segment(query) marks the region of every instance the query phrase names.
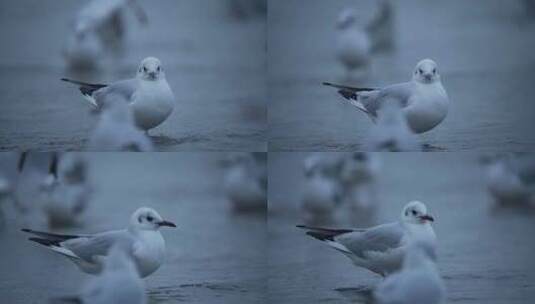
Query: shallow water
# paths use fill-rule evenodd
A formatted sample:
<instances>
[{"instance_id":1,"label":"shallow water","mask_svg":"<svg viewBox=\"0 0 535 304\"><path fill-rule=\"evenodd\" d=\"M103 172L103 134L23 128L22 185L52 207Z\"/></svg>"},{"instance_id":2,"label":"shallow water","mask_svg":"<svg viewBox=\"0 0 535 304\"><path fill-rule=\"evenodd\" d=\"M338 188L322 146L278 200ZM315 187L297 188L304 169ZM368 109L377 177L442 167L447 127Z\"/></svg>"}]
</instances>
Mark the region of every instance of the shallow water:
<instances>
[{"instance_id":1,"label":"shallow water","mask_svg":"<svg viewBox=\"0 0 535 304\"><path fill-rule=\"evenodd\" d=\"M424 58L432 58L437 62L443 84L449 95L451 104L448 116L437 128L423 135L423 142L432 147L425 150L438 151L533 151L535 144L532 119L535 109L530 89L535 78L535 21L525 20L520 1L485 0L469 1L462 0L433 2L422 0L393 1L396 15L396 47L393 51L374 55L369 75L347 81L344 71L334 57L334 22L343 7L356 7L361 21L369 19L374 10L373 1L311 1L289 0L285 1L271 1L268 19L269 71L268 75L270 139L269 148L274 151L348 151L360 149L372 123L366 116L344 103L334 90L320 85L325 81L343 83L364 87L380 87L388 84L409 81L416 62Z\"/></svg>"},{"instance_id":2,"label":"shallow water","mask_svg":"<svg viewBox=\"0 0 535 304\"><path fill-rule=\"evenodd\" d=\"M161 59L169 83L176 96L176 108L168 120L150 132L158 150L166 151L183 150L229 150L266 151L265 62L265 19L260 18L238 21L230 18L225 1L212 0L202 1L186 1L163 0L142 3L149 17L148 27L140 27L130 15L131 29L128 36L125 52L116 58L105 59L100 70L89 73L74 73L66 70L60 54L69 31L69 23L83 3L69 0L50 1L23 0L19 1L3 1L0 5L0 36L4 42L0 51L0 150L26 149L43 150L82 150L94 124L87 105L75 87L58 80L66 76L91 82L105 83L134 76L140 62L144 57L155 56Z\"/></svg>"},{"instance_id":3,"label":"shallow water","mask_svg":"<svg viewBox=\"0 0 535 304\"><path fill-rule=\"evenodd\" d=\"M98 155L89 155L91 178L95 188L95 196L80 227L62 230L67 233L85 233L125 228L131 212L142 206L154 207L163 217L177 224L178 229L162 229L167 248L167 261L153 274L145 279L150 303L264 303L266 278L266 235L265 214L234 214L230 209L221 185L222 171L218 163L225 154L211 153L192 153L120 154L98 153ZM71 262L39 245L26 240L27 235L19 231L14 221L9 221L7 226L0 230L1 251L0 256L0 295L3 303L43 303L48 299L76 292L89 276L80 272Z\"/></svg>"},{"instance_id":4,"label":"shallow water","mask_svg":"<svg viewBox=\"0 0 535 304\"><path fill-rule=\"evenodd\" d=\"M493 211L492 203L482 179L483 173L477 162L478 155L471 153L396 153L378 155L382 163L378 181L380 203L375 222L352 226L361 227L397 220L402 207L409 201L417 199L426 203L429 213L435 217L434 227L439 243L438 267L447 287L447 303L532 303L535 296L535 265L532 261L535 244L533 233L535 226L535 215L506 210ZM301 222L297 210L303 184L302 171L302 161L307 153L270 153L269 164L270 176L268 230L269 249L268 254L268 292L271 303L366 303L371 288L381 281L380 277L364 269L355 267L347 258L318 241L305 235L303 231L294 227ZM333 223L333 227L344 225Z\"/></svg>"}]
</instances>

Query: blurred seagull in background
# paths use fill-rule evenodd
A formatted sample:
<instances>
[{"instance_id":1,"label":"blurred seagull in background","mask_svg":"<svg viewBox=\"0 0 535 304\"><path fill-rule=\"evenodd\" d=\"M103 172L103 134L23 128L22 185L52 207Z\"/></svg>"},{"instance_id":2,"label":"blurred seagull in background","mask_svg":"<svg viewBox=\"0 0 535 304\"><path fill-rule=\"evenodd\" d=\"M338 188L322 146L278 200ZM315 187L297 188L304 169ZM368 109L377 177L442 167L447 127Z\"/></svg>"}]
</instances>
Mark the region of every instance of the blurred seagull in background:
<instances>
[{"instance_id":1,"label":"blurred seagull in background","mask_svg":"<svg viewBox=\"0 0 535 304\"><path fill-rule=\"evenodd\" d=\"M336 23L337 32L336 43L336 57L346 69L347 72L350 73L355 70L365 68L370 64L371 58L371 43L368 35L362 25L357 22L357 14L353 9L347 8L340 13Z\"/></svg>"},{"instance_id":2,"label":"blurred seagull in background","mask_svg":"<svg viewBox=\"0 0 535 304\"><path fill-rule=\"evenodd\" d=\"M380 165L380 161L376 156L369 153L359 152L348 154L344 157L340 173L340 180L343 190L343 194L344 206L347 206L348 212L344 212L349 216L349 222L354 224L371 223L377 210L379 204L376 186L376 182Z\"/></svg>"},{"instance_id":3,"label":"blurred seagull in background","mask_svg":"<svg viewBox=\"0 0 535 304\"><path fill-rule=\"evenodd\" d=\"M46 178L43 187L44 204L43 207L50 227L62 227L77 224L86 209L91 197L92 191L87 178L87 162L80 154L67 153L60 156L54 156L60 160L54 159L59 164L51 166L54 171Z\"/></svg>"},{"instance_id":4,"label":"blurred seagull in background","mask_svg":"<svg viewBox=\"0 0 535 304\"><path fill-rule=\"evenodd\" d=\"M92 69L97 68L106 51L111 50L119 50L122 46L127 25L124 14L127 8L133 9L132 10L141 24L146 25L148 19L146 13L138 3L134 0L92 0L79 11L74 20L73 25L73 31L68 40L63 52L65 58L69 67L75 69Z\"/></svg>"},{"instance_id":5,"label":"blurred seagull in background","mask_svg":"<svg viewBox=\"0 0 535 304\"><path fill-rule=\"evenodd\" d=\"M436 304L443 303L446 291L444 283L435 264L436 258L435 247L426 242L414 241L407 246L407 251L403 260L403 265L400 271L391 275L381 282L374 291L373 296L378 304L411 304L415 303Z\"/></svg>"},{"instance_id":6,"label":"blurred seagull in background","mask_svg":"<svg viewBox=\"0 0 535 304\"><path fill-rule=\"evenodd\" d=\"M265 155L262 153L232 153L226 161L227 169L224 179L224 187L228 198L231 203L234 210L239 212L244 211L261 211L265 212L267 209L267 172Z\"/></svg>"},{"instance_id":7,"label":"blurred seagull in background","mask_svg":"<svg viewBox=\"0 0 535 304\"><path fill-rule=\"evenodd\" d=\"M367 114L374 123L377 119L379 110L387 103L398 103L411 130L416 133L421 133L426 132L432 129L442 122L447 116L449 105L449 98L441 82L440 75L436 63L430 59L424 59L417 64L413 72L412 81L408 82L391 85L381 89L365 88L357 88L329 83L323 83L325 85L337 88L339 93L352 105L361 111Z\"/></svg>"},{"instance_id":8,"label":"blurred seagull in background","mask_svg":"<svg viewBox=\"0 0 535 304\"><path fill-rule=\"evenodd\" d=\"M427 208L422 202L416 201L411 201L402 210L400 221L381 225L365 229L334 229L314 227L299 225L297 227L307 230L306 234L323 242L347 256L357 266L365 268L384 277L400 269L408 245L411 240L420 240L428 242L434 247L436 244L436 237L433 229L429 222L434 222L434 218L427 213Z\"/></svg>"},{"instance_id":9,"label":"blurred seagull in background","mask_svg":"<svg viewBox=\"0 0 535 304\"><path fill-rule=\"evenodd\" d=\"M45 246L53 251L62 255L74 262L83 272L94 274L100 273L106 260L109 249L116 243L124 244L128 248L128 252L133 258L140 276L145 277L156 271L165 260L165 242L159 230L162 227L177 227L174 223L164 220L154 209L143 207L138 209L132 214L128 228L121 230L109 231L96 234L76 235L66 235L37 231L29 229L22 229L22 231L35 235L30 240Z\"/></svg>"},{"instance_id":10,"label":"blurred seagull in background","mask_svg":"<svg viewBox=\"0 0 535 304\"><path fill-rule=\"evenodd\" d=\"M489 156L483 159L486 170L486 177L487 187L489 192L498 206L505 207L535 207L534 197L535 173L535 160L529 156L501 155L491 157Z\"/></svg>"},{"instance_id":11,"label":"blurred seagull in background","mask_svg":"<svg viewBox=\"0 0 535 304\"><path fill-rule=\"evenodd\" d=\"M104 97L113 101L103 103L106 105L102 111L96 126L90 138L88 146L88 150L93 151L116 151L149 152L153 151L153 145L151 141L142 130L138 129L135 123L133 115L129 106L125 98L119 94L111 93Z\"/></svg>"},{"instance_id":12,"label":"blurred seagull in background","mask_svg":"<svg viewBox=\"0 0 535 304\"><path fill-rule=\"evenodd\" d=\"M108 257L104 263L102 272L97 276L90 279L85 285L78 296L73 296L61 297L59 300L63 303L96 304L115 304L120 303L139 304L143 304L147 303L147 297L145 291L145 285L143 281L139 276L134 262L126 247L117 244L112 246L107 255Z\"/></svg>"},{"instance_id":13,"label":"blurred seagull in background","mask_svg":"<svg viewBox=\"0 0 535 304\"><path fill-rule=\"evenodd\" d=\"M136 78L116 82L109 85L101 84L92 84L64 78L61 80L79 85L79 89L82 94L95 110L100 110L105 106L104 103L109 100L114 100L108 96L110 94L118 95L127 100L134 117L136 125L143 130L147 131L159 125L167 119L175 107L175 98L173 93L166 80L162 65L159 59L152 57L146 57L141 63L137 72Z\"/></svg>"},{"instance_id":14,"label":"blurred seagull in background","mask_svg":"<svg viewBox=\"0 0 535 304\"><path fill-rule=\"evenodd\" d=\"M331 167L340 165L318 154L314 154L305 159L304 164L304 168L305 182L300 207L305 223L313 223L318 224L323 223L327 223L335 219L337 209L340 205L342 201L342 189L333 172L340 169Z\"/></svg>"}]
</instances>

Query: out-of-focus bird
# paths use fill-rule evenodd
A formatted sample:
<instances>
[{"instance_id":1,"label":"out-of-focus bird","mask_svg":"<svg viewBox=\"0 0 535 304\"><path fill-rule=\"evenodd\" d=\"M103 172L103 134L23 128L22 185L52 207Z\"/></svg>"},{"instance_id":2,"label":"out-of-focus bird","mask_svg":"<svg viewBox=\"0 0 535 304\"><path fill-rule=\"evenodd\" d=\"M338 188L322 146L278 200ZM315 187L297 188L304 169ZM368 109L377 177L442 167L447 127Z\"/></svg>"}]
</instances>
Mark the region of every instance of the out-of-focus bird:
<instances>
[{"instance_id":1,"label":"out-of-focus bird","mask_svg":"<svg viewBox=\"0 0 535 304\"><path fill-rule=\"evenodd\" d=\"M73 22L73 31L68 40L63 52L64 57L69 67L75 69L93 69L98 67L100 62L108 51L117 51L122 49L127 25L125 17L125 12L129 7L142 25L146 24L148 19L146 13L136 0L92 0L82 7L76 16Z\"/></svg>"},{"instance_id":2,"label":"out-of-focus bird","mask_svg":"<svg viewBox=\"0 0 535 304\"><path fill-rule=\"evenodd\" d=\"M264 213L267 209L267 171L265 157L265 153L231 153L226 161L227 167L224 178L224 186L226 194L234 210L238 212L258 211Z\"/></svg>"},{"instance_id":3,"label":"out-of-focus bird","mask_svg":"<svg viewBox=\"0 0 535 304\"><path fill-rule=\"evenodd\" d=\"M95 151L127 151L148 152L153 151L153 145L151 141L142 130L138 129L135 123L133 115L125 99L121 96L117 94L111 94L106 98L114 100L111 102L107 102L100 116L95 129L91 135L88 146L88 150Z\"/></svg>"},{"instance_id":4,"label":"out-of-focus bird","mask_svg":"<svg viewBox=\"0 0 535 304\"><path fill-rule=\"evenodd\" d=\"M421 151L421 146L418 138L409 127L401 109L397 103L386 103L378 113L378 117L375 125L372 126L367 141L366 150L373 151L397 152L410 151Z\"/></svg>"},{"instance_id":5,"label":"out-of-focus bird","mask_svg":"<svg viewBox=\"0 0 535 304\"><path fill-rule=\"evenodd\" d=\"M327 156L317 154L313 154L306 159L304 163L304 172L305 178L303 192L300 207L303 219L307 224L321 224L328 223L336 219L336 212L342 201L342 188L336 178L339 171L339 159L330 158Z\"/></svg>"},{"instance_id":6,"label":"out-of-focus bird","mask_svg":"<svg viewBox=\"0 0 535 304\"><path fill-rule=\"evenodd\" d=\"M77 27L69 37L65 46L63 49L62 53L68 67L74 70L89 70L96 69L99 67L104 51L102 44L95 31L93 30Z\"/></svg>"},{"instance_id":7,"label":"out-of-focus bird","mask_svg":"<svg viewBox=\"0 0 535 304\"><path fill-rule=\"evenodd\" d=\"M366 24L365 29L369 36L372 44L371 51L375 53L392 50L395 46L395 14L394 9L390 0L381 0L378 4L378 11L372 20Z\"/></svg>"},{"instance_id":8,"label":"out-of-focus bird","mask_svg":"<svg viewBox=\"0 0 535 304\"><path fill-rule=\"evenodd\" d=\"M17 166L19 173L17 180L15 191L15 210L17 214L17 220L23 225L31 225L34 227L46 227L47 219L43 211L43 207L48 196L47 189L52 185L57 177L57 153L37 152L23 152L20 156Z\"/></svg>"},{"instance_id":9,"label":"out-of-focus bird","mask_svg":"<svg viewBox=\"0 0 535 304\"><path fill-rule=\"evenodd\" d=\"M347 206L349 219L352 223L357 224L369 223L373 218L379 204L377 190L377 178L380 162L376 156L369 153L357 152L346 155L343 160L340 175L340 180L343 190L343 194L344 206Z\"/></svg>"},{"instance_id":10,"label":"out-of-focus bird","mask_svg":"<svg viewBox=\"0 0 535 304\"><path fill-rule=\"evenodd\" d=\"M403 261L402 269L398 272L391 275L378 285L373 294L375 299L378 304L411 304L416 303L439 304L444 302L446 291L444 283L435 264L436 258L435 247L428 243L419 241L413 241L409 245Z\"/></svg>"},{"instance_id":11,"label":"out-of-focus bird","mask_svg":"<svg viewBox=\"0 0 535 304\"><path fill-rule=\"evenodd\" d=\"M64 303L97 304L115 304L120 303L143 304L147 303L147 297L145 291L145 285L143 281L139 276L137 272L136 267L128 248L124 248L121 244L115 244L109 251L105 260L102 272L97 276L90 279L84 286L79 295L63 297L58 300Z\"/></svg>"},{"instance_id":12,"label":"out-of-focus bird","mask_svg":"<svg viewBox=\"0 0 535 304\"><path fill-rule=\"evenodd\" d=\"M365 68L370 64L371 58L371 42L368 35L362 25L358 22L356 13L353 9L345 8L340 14L336 23L337 32L336 37L336 57L340 63L344 66L348 74L357 69L361 69Z\"/></svg>"},{"instance_id":13,"label":"out-of-focus bird","mask_svg":"<svg viewBox=\"0 0 535 304\"><path fill-rule=\"evenodd\" d=\"M87 161L80 155L69 153L67 154L62 154L58 161L57 171L48 176L42 188L44 199L43 209L47 218L49 226L54 227L59 227L77 224L87 207L91 198L92 190L87 177Z\"/></svg>"},{"instance_id":14,"label":"out-of-focus bird","mask_svg":"<svg viewBox=\"0 0 535 304\"><path fill-rule=\"evenodd\" d=\"M535 159L528 157L523 157L511 155L497 155L499 156L488 157L483 160L486 168L486 178L488 191L498 206L505 207L534 207L534 191L533 186L535 183Z\"/></svg>"}]
</instances>

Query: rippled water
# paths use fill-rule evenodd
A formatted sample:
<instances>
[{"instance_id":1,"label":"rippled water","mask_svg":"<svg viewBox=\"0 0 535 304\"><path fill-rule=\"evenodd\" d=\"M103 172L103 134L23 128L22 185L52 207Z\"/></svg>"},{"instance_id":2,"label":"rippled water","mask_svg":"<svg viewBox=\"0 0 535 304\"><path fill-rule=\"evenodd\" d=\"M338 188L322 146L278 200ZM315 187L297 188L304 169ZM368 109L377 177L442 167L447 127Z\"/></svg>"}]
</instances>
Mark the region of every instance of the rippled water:
<instances>
[{"instance_id":1,"label":"rippled water","mask_svg":"<svg viewBox=\"0 0 535 304\"><path fill-rule=\"evenodd\" d=\"M408 201L417 199L426 203L429 213L435 217L434 227L439 243L438 267L447 287L447 303L532 303L535 296L535 265L532 260L535 244L533 233L535 229L535 214L501 210L493 211L492 203L482 179L483 173L477 162L478 155L471 153L395 153L379 155L382 164L378 180L378 185L381 203L374 223L354 224L362 227L397 220L402 208ZM269 245L268 272L269 299L273 303L365 303L372 288L381 281L380 277L366 270L354 266L347 258L318 241L309 237L294 226L300 222L297 208L303 183L302 172L302 160L306 153L270 153L270 162L268 234ZM334 223L330 226L340 226L344 224Z\"/></svg>"},{"instance_id":2,"label":"rippled water","mask_svg":"<svg viewBox=\"0 0 535 304\"><path fill-rule=\"evenodd\" d=\"M320 85L325 81L344 83L365 87L376 87L410 80L415 64L423 58L431 58L437 61L442 80L451 100L450 112L444 122L435 129L423 135L423 141L431 147L426 150L439 151L532 151L535 147L535 136L532 131L535 103L531 102L531 88L535 78L535 22L525 20L520 1L483 0L475 1L435 1L415 0L393 1L396 14L396 50L374 55L370 75L348 81L342 68L335 59L333 46L334 40L334 22L343 7L356 7L361 21L369 19L374 11L373 1L312 1L289 0L270 2L268 41L269 49L268 60L269 64L268 87L270 96L269 115L270 151L348 151L360 149L372 123L366 116L344 103L334 90Z\"/></svg>"},{"instance_id":3,"label":"rippled water","mask_svg":"<svg viewBox=\"0 0 535 304\"><path fill-rule=\"evenodd\" d=\"M266 278L266 235L265 214L233 214L225 197L221 185L222 171L218 163L224 154L210 153L107 154L109 153L88 154L92 179L96 191L82 226L62 231L68 233L85 233L125 228L131 213L140 206L152 206L165 218L177 223L178 229L162 229L167 248L167 262L153 274L145 279L150 303L264 303ZM0 230L0 296L2 303L44 303L47 299L76 292L89 276L80 272L71 262L39 245L26 240L27 235L18 231L14 221L9 221L6 227Z\"/></svg>"},{"instance_id":4,"label":"rippled water","mask_svg":"<svg viewBox=\"0 0 535 304\"><path fill-rule=\"evenodd\" d=\"M149 26L142 28L131 18L132 27L124 54L115 59L107 59L100 70L93 73L74 74L65 70L60 53L69 32L69 23L83 2L65 0L51 1L20 0L0 2L0 36L3 42L0 54L0 149L77 150L83 149L94 123L87 105L76 88L60 81L64 77L104 83L134 76L140 62L144 57L155 56L161 59L170 85L175 94L177 103L175 110L165 123L150 132L158 150L225 150L266 151L265 72L265 21L261 18L237 21L230 18L226 1L213 0L199 1L184 1L164 0L142 3L149 17Z\"/></svg>"}]
</instances>

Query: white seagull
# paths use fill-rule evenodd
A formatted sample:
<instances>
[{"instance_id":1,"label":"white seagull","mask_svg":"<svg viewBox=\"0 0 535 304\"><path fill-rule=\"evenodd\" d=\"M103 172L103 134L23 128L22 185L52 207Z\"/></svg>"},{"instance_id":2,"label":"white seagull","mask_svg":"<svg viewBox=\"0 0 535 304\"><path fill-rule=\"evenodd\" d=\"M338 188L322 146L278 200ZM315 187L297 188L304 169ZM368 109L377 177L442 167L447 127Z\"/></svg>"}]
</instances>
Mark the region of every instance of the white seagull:
<instances>
[{"instance_id":1,"label":"white seagull","mask_svg":"<svg viewBox=\"0 0 535 304\"><path fill-rule=\"evenodd\" d=\"M111 100L103 110L100 116L95 129L91 135L88 145L87 150L92 151L121 151L144 152L150 152L154 150L153 145L148 136L136 126L132 112L124 97L117 94L111 93L106 97Z\"/></svg>"},{"instance_id":2,"label":"white seagull","mask_svg":"<svg viewBox=\"0 0 535 304\"><path fill-rule=\"evenodd\" d=\"M367 67L371 60L371 43L368 35L362 25L358 24L356 12L352 9L346 7L340 14L336 23L337 32L336 41L336 57L349 73L350 72L356 69Z\"/></svg>"},{"instance_id":3,"label":"white seagull","mask_svg":"<svg viewBox=\"0 0 535 304\"><path fill-rule=\"evenodd\" d=\"M435 264L436 258L435 247L429 243L420 241L414 241L409 245L403 261L403 267L400 271L386 278L374 291L373 296L378 304L411 304L415 303L436 304L443 303L445 296L445 286L441 277Z\"/></svg>"},{"instance_id":4,"label":"white seagull","mask_svg":"<svg viewBox=\"0 0 535 304\"><path fill-rule=\"evenodd\" d=\"M342 200L342 188L336 179L336 176L331 173L338 164L335 159L327 159L322 155L314 154L305 159L304 166L304 172L305 178L300 208L302 212L305 223L318 223L327 222L334 219L335 213L337 209L340 205Z\"/></svg>"},{"instance_id":5,"label":"white seagull","mask_svg":"<svg viewBox=\"0 0 535 304\"><path fill-rule=\"evenodd\" d=\"M354 106L365 113L375 122L379 111L385 103L390 103L394 102L399 104L411 130L416 133L422 133L431 130L443 121L447 115L450 101L441 81L440 75L436 63L430 59L424 59L417 64L413 72L412 81L408 82L391 85L380 89L368 88L358 88L334 84L326 82L323 84L337 88L339 93Z\"/></svg>"},{"instance_id":6,"label":"white seagull","mask_svg":"<svg viewBox=\"0 0 535 304\"><path fill-rule=\"evenodd\" d=\"M141 207L132 214L128 228L120 230L110 231L89 235L66 235L23 229L22 231L38 236L29 238L29 240L36 242L66 257L72 261L84 272L91 274L96 274L101 272L108 252L111 247L118 242L128 245L128 252L132 255L138 270L140 276L145 277L156 271L164 261L165 255L165 242L159 230L162 227L177 227L174 223L163 220L161 216L154 210L146 207Z\"/></svg>"},{"instance_id":7,"label":"white seagull","mask_svg":"<svg viewBox=\"0 0 535 304\"><path fill-rule=\"evenodd\" d=\"M134 116L135 122L138 127L146 131L159 125L167 119L175 107L175 98L173 93L167 82L160 60L154 57L146 57L141 63L137 72L136 78L116 82L109 85L101 84L93 84L62 78L63 81L69 82L80 86L79 88L84 97L95 109L100 110L104 105L107 95L112 94L118 94L126 99Z\"/></svg>"},{"instance_id":8,"label":"white seagull","mask_svg":"<svg viewBox=\"0 0 535 304\"><path fill-rule=\"evenodd\" d=\"M430 223L435 219L427 213L427 208L422 202L416 201L412 201L404 207L399 221L381 225L365 229L334 229L313 227L298 225L297 227L308 230L306 234L326 243L330 246L347 256L356 266L363 267L384 277L400 269L407 245L412 239L424 240L432 243L436 243L436 236Z\"/></svg>"},{"instance_id":9,"label":"white seagull","mask_svg":"<svg viewBox=\"0 0 535 304\"><path fill-rule=\"evenodd\" d=\"M422 148L418 138L409 127L406 119L401 109L397 103L386 103L378 113L377 123L371 128L366 144L366 150L373 151L393 152L416 151L421 151Z\"/></svg>"},{"instance_id":10,"label":"white seagull","mask_svg":"<svg viewBox=\"0 0 535 304\"><path fill-rule=\"evenodd\" d=\"M97 276L90 279L83 287L79 295L62 297L58 299L63 302L87 304L111 304L120 303L143 304L147 303L147 296L145 292L145 285L143 281L139 276L135 265L130 255L124 247L118 244L111 247L101 273Z\"/></svg>"},{"instance_id":11,"label":"white seagull","mask_svg":"<svg viewBox=\"0 0 535 304\"><path fill-rule=\"evenodd\" d=\"M252 153L233 153L227 161L228 166L224 179L224 186L227 196L231 203L234 211L265 211L267 208L267 188L266 161L260 159L261 153L256 154Z\"/></svg>"}]
</instances>

